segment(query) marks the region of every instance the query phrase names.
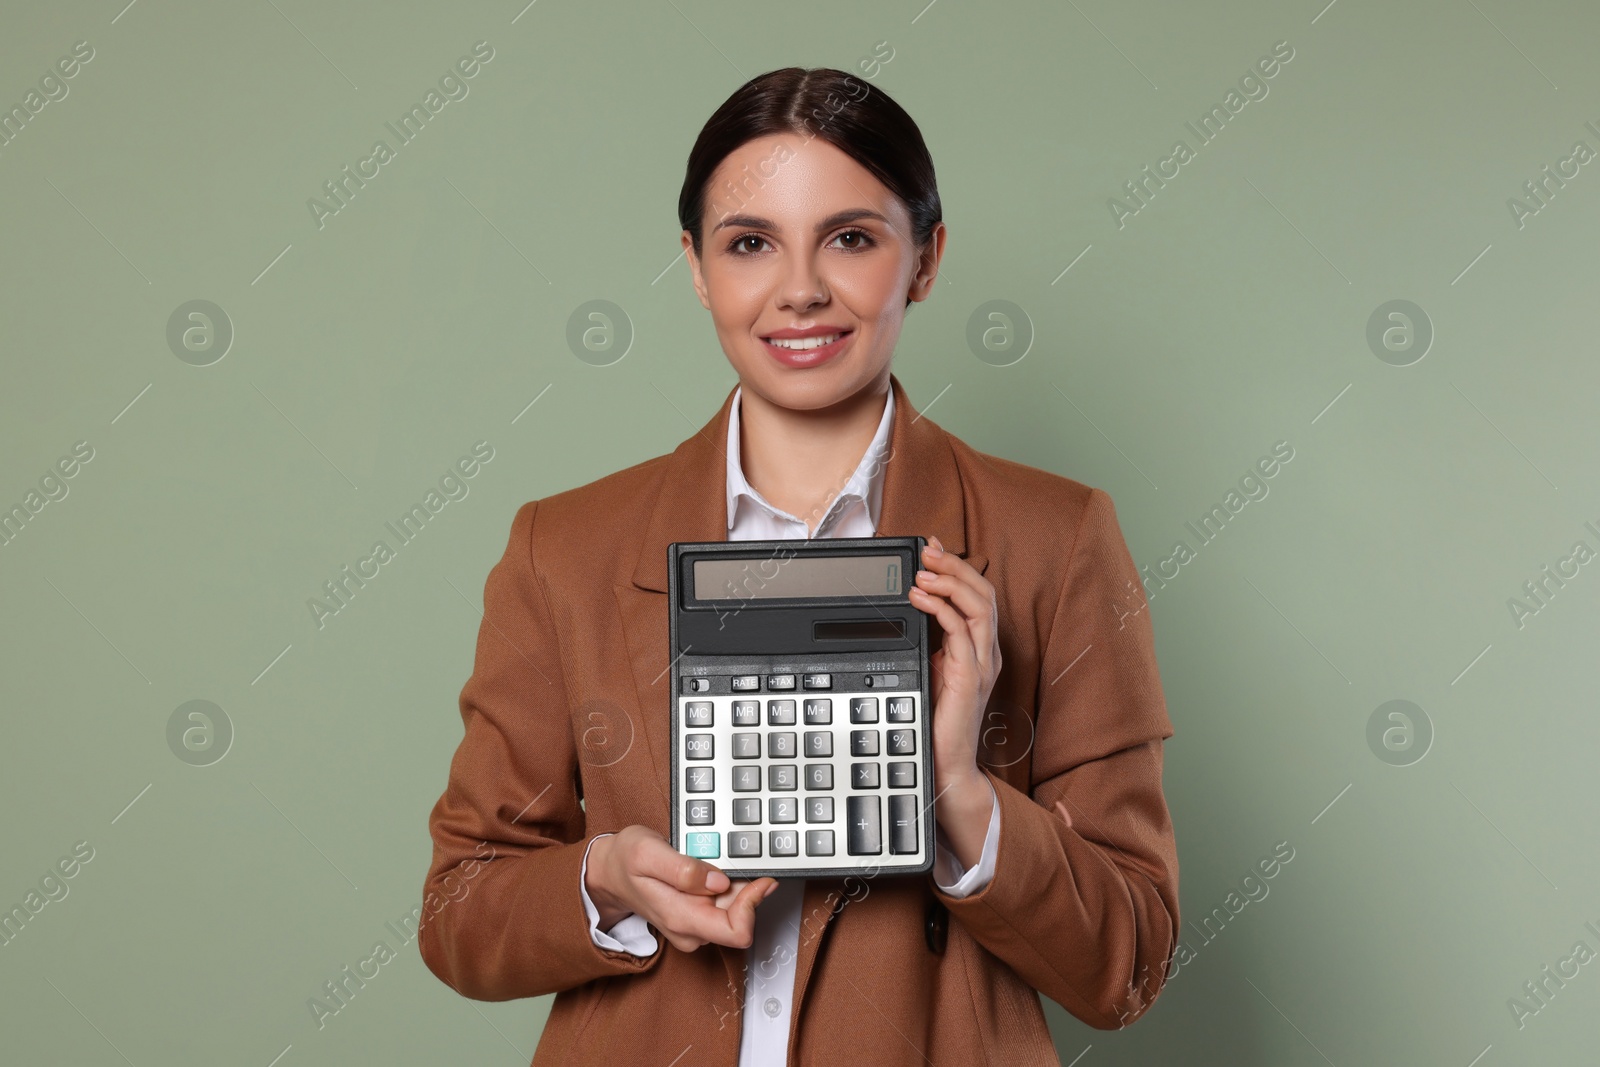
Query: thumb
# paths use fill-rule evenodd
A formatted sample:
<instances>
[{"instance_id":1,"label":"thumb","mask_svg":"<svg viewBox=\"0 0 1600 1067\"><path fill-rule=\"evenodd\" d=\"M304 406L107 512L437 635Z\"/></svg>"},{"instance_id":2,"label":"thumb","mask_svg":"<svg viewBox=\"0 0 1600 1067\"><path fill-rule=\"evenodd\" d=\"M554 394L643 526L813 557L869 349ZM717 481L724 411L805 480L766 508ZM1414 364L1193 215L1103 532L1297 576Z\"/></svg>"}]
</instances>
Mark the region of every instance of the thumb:
<instances>
[{"instance_id":1,"label":"thumb","mask_svg":"<svg viewBox=\"0 0 1600 1067\"><path fill-rule=\"evenodd\" d=\"M736 897L728 907L728 920L731 928L737 930L754 929L756 908L778 888L778 881L770 878L764 878L751 882L745 883Z\"/></svg>"},{"instance_id":2,"label":"thumb","mask_svg":"<svg viewBox=\"0 0 1600 1067\"><path fill-rule=\"evenodd\" d=\"M695 893L704 896L716 896L731 885L727 875L703 860L688 856L678 856L674 875L667 879L681 893Z\"/></svg>"},{"instance_id":3,"label":"thumb","mask_svg":"<svg viewBox=\"0 0 1600 1067\"><path fill-rule=\"evenodd\" d=\"M680 892L702 895L715 895L726 890L730 883L728 876L712 865L700 859L684 855L658 834L652 832L641 839L634 854L634 869L636 873L653 878L672 886Z\"/></svg>"},{"instance_id":4,"label":"thumb","mask_svg":"<svg viewBox=\"0 0 1600 1067\"><path fill-rule=\"evenodd\" d=\"M663 838L653 839L642 854L648 858L640 864L643 873L666 883L680 893L693 893L702 896L714 896L728 888L728 876L702 859L682 854Z\"/></svg>"}]
</instances>

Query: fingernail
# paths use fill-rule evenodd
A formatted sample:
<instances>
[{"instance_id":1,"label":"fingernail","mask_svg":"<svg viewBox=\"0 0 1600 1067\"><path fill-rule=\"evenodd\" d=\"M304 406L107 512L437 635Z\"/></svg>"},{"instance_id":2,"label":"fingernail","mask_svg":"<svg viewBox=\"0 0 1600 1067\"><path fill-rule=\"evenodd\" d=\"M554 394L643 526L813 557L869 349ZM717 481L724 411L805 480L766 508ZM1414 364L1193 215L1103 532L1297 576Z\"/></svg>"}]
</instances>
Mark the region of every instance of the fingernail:
<instances>
[{"instance_id":1,"label":"fingernail","mask_svg":"<svg viewBox=\"0 0 1600 1067\"><path fill-rule=\"evenodd\" d=\"M712 890L717 890L717 879L720 877L727 877L719 871L713 870L707 873L705 881L706 888Z\"/></svg>"},{"instance_id":2,"label":"fingernail","mask_svg":"<svg viewBox=\"0 0 1600 1067\"><path fill-rule=\"evenodd\" d=\"M943 554L943 551L936 540L926 547L926 551L929 556L937 557Z\"/></svg>"},{"instance_id":3,"label":"fingernail","mask_svg":"<svg viewBox=\"0 0 1600 1067\"><path fill-rule=\"evenodd\" d=\"M765 892L762 899L769 897L778 889L778 884L775 880Z\"/></svg>"}]
</instances>

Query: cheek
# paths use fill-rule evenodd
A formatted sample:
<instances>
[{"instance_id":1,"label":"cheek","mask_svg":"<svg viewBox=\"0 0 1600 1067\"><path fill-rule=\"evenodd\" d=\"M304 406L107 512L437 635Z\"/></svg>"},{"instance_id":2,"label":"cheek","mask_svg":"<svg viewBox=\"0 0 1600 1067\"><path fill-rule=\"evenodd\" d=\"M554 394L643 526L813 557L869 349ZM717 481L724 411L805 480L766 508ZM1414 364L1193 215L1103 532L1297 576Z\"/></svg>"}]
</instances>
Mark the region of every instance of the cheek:
<instances>
[{"instance_id":1,"label":"cheek","mask_svg":"<svg viewBox=\"0 0 1600 1067\"><path fill-rule=\"evenodd\" d=\"M835 264L829 275L830 288L836 297L847 302L863 321L881 321L883 314L903 305L906 282L910 275L910 266L896 257L876 255L857 261L847 260Z\"/></svg>"},{"instance_id":2,"label":"cheek","mask_svg":"<svg viewBox=\"0 0 1600 1067\"><path fill-rule=\"evenodd\" d=\"M726 294L718 292L713 299L713 323L718 339L725 353L738 370L744 365L756 361L762 354L759 348L761 342L752 334L758 315L745 301L733 302L725 299Z\"/></svg>"},{"instance_id":3,"label":"cheek","mask_svg":"<svg viewBox=\"0 0 1600 1067\"><path fill-rule=\"evenodd\" d=\"M905 315L907 294L916 266L915 260L907 254L875 256L859 264L842 264L836 274L833 290L835 296L846 304L857 319L875 330L897 335Z\"/></svg>"},{"instance_id":4,"label":"cheek","mask_svg":"<svg viewBox=\"0 0 1600 1067\"><path fill-rule=\"evenodd\" d=\"M724 335L739 334L750 336L754 325L772 299L773 284L763 272L753 269L721 269L720 265L709 265L704 277L714 323L719 333Z\"/></svg>"}]
</instances>

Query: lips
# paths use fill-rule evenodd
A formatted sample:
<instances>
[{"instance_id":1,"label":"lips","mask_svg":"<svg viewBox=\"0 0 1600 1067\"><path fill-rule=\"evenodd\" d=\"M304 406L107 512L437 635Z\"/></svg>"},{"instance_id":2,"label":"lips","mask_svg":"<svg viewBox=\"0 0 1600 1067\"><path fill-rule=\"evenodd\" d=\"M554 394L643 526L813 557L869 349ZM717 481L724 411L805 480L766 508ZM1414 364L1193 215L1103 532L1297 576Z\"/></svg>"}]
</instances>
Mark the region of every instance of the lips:
<instances>
[{"instance_id":1,"label":"lips","mask_svg":"<svg viewBox=\"0 0 1600 1067\"><path fill-rule=\"evenodd\" d=\"M793 368L805 368L814 367L834 358L847 349L855 331L823 326L803 330L787 329L762 338L763 347L782 365ZM831 341L819 344L818 340L830 337ZM806 347L788 347L797 343Z\"/></svg>"}]
</instances>

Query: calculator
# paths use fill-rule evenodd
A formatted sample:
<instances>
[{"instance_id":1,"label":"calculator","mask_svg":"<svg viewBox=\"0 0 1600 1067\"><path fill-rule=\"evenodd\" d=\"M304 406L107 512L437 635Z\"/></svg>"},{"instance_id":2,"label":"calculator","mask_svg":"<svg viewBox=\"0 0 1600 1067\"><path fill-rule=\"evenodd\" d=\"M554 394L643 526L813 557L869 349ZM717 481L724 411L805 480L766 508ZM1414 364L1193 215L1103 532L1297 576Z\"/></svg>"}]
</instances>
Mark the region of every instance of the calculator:
<instances>
[{"instance_id":1,"label":"calculator","mask_svg":"<svg viewBox=\"0 0 1600 1067\"><path fill-rule=\"evenodd\" d=\"M708 860L733 877L836 877L854 873L915 874L931 870L934 849L927 615L908 600L926 540L918 536L755 541L680 542L669 545L669 629L671 686L671 844L683 854Z\"/></svg>"}]
</instances>

